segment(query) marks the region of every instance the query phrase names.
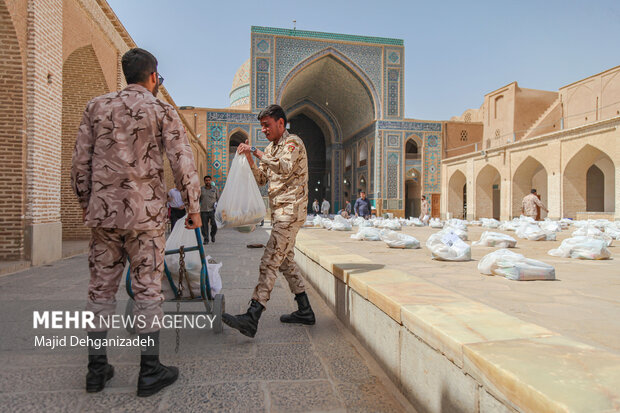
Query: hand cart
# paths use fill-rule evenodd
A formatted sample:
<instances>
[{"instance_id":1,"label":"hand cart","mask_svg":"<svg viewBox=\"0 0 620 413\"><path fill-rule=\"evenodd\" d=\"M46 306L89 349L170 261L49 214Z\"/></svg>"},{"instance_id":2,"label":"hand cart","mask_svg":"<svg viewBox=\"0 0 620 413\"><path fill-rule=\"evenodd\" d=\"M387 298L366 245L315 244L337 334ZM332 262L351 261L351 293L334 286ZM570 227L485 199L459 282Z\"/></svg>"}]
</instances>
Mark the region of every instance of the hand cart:
<instances>
[{"instance_id":1,"label":"hand cart","mask_svg":"<svg viewBox=\"0 0 620 413\"><path fill-rule=\"evenodd\" d=\"M177 249L165 251L165 255L179 254L180 258L179 262L180 266L179 271L179 285L176 285L170 272L164 260L164 273L174 295L174 299L165 300L165 302L177 302L177 311L164 313L167 314L176 314L187 315L196 314L196 312L183 312L179 311L180 303L188 303L203 302L207 315L216 316L212 326L215 333L221 333L223 329L222 318L222 314L225 310L225 300L223 294L217 294L213 298L209 281L207 265L200 229L196 227L195 232L197 245L188 247L182 246ZM186 252L199 251L201 262L200 287L201 297L195 297L191 289L185 270L184 256ZM126 291L130 298L127 303L125 311L126 316L133 315L134 299L130 274L131 269L129 265L126 275ZM187 289L190 297L183 296L183 282L187 283ZM128 327L127 331L133 334L136 330L132 327Z\"/></svg>"}]
</instances>

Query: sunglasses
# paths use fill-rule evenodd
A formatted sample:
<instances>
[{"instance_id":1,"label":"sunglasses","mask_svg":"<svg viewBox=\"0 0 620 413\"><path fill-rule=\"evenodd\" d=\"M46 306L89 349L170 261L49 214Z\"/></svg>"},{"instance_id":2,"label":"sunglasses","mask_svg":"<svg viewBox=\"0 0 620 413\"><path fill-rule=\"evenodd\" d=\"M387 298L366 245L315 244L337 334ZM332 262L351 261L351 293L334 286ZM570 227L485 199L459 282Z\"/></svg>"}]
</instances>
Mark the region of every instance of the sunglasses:
<instances>
[{"instance_id":1,"label":"sunglasses","mask_svg":"<svg viewBox=\"0 0 620 413\"><path fill-rule=\"evenodd\" d=\"M158 82L159 85L162 85L164 81L164 78L157 72L153 72L151 73L155 73L157 74Z\"/></svg>"}]
</instances>

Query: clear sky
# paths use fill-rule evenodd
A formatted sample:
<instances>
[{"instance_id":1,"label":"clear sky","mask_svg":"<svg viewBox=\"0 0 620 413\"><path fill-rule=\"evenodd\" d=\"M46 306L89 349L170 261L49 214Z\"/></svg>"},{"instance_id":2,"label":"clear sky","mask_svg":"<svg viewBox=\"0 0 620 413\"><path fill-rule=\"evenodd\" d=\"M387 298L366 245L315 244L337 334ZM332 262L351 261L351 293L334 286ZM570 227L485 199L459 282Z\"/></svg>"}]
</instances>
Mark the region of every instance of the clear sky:
<instances>
[{"instance_id":1,"label":"clear sky","mask_svg":"<svg viewBox=\"0 0 620 413\"><path fill-rule=\"evenodd\" d=\"M556 91L563 86L620 64L620 0L454 1L401 1L387 0L375 1L307 0L303 1L187 0L107 0L137 44L155 54L167 88L178 105L224 108L230 104L228 96L235 71L250 56L250 29L251 25L290 28L297 20L297 29L404 39L405 48L405 117L430 120L446 120L470 108L477 108L483 103L483 95L516 80L521 87Z\"/></svg>"}]
</instances>

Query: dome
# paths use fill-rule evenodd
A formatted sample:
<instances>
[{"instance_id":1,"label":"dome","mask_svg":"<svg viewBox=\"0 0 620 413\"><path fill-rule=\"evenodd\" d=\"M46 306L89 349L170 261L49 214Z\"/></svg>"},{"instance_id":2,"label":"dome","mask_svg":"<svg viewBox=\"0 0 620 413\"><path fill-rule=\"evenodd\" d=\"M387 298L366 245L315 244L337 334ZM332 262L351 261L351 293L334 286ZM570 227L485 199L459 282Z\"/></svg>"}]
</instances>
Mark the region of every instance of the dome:
<instances>
[{"instance_id":1,"label":"dome","mask_svg":"<svg viewBox=\"0 0 620 413\"><path fill-rule=\"evenodd\" d=\"M250 59L247 59L240 67L234 75L232 86L229 96L230 100L230 107L233 107L241 109L249 109L250 79L251 68L250 67Z\"/></svg>"}]
</instances>

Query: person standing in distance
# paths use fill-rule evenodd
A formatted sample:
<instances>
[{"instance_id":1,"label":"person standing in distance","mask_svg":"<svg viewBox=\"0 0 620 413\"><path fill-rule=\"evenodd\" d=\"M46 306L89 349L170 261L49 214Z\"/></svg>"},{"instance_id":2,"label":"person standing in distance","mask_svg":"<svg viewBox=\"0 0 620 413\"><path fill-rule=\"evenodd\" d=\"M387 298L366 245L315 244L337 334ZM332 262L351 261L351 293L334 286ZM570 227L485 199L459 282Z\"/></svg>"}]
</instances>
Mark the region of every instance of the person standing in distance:
<instances>
[{"instance_id":1,"label":"person standing in distance","mask_svg":"<svg viewBox=\"0 0 620 413\"><path fill-rule=\"evenodd\" d=\"M222 322L249 337L255 337L259 319L266 306L275 283L278 271L282 271L298 304L298 310L290 314L282 315L280 321L284 323L299 323L309 325L315 324L315 316L306 293L303 279L294 259L294 248L297 233L305 221L307 214L308 192L308 170L306 150L302 140L297 136L289 133L286 129L287 118L284 111L279 105L270 105L257 115L262 127L262 131L270 142L264 152L250 146L247 141L239 145L237 153L246 155L257 184L262 186L269 182L268 192L272 224L272 232L260 262L258 282L254 290L250 304L246 313L234 316L226 313L222 314ZM255 164L252 155L260 160L260 167Z\"/></svg>"},{"instance_id":2,"label":"person standing in distance","mask_svg":"<svg viewBox=\"0 0 620 413\"><path fill-rule=\"evenodd\" d=\"M212 242L215 242L215 236L217 232L217 227L215 219L215 210L216 204L219 199L219 192L216 186L212 184L212 177L208 175L204 177L205 185L201 187L200 205L202 224L202 232L204 240L204 244L209 244L209 224L211 225L210 236Z\"/></svg>"},{"instance_id":3,"label":"person standing in distance","mask_svg":"<svg viewBox=\"0 0 620 413\"><path fill-rule=\"evenodd\" d=\"M549 211L540 200L538 197L536 189L531 189L531 193L526 196L522 199L522 212L524 216L530 217L536 220L538 213L538 207L544 210L548 213Z\"/></svg>"},{"instance_id":4,"label":"person standing in distance","mask_svg":"<svg viewBox=\"0 0 620 413\"><path fill-rule=\"evenodd\" d=\"M165 366L159 362L159 326L163 315L161 285L165 247L164 231L167 217L163 151L169 160L176 186L179 190L187 211L186 228L193 229L201 225L199 200L200 190L193 154L182 123L173 106L155 98L164 79L157 73L157 59L145 49L134 48L124 54L121 63L128 86L123 90L93 98L87 105L78 132L73 155L71 175L72 186L82 208L85 226L92 228L89 258L90 277L87 310L93 312L96 320L114 315L116 304L115 297L127 259L131 266L131 280L135 303L134 316L145 322L136 324L141 341L152 344L142 348L137 389L137 395L143 397L155 394L178 378L178 368ZM98 349L89 346L88 371L86 378L86 392L100 392L114 375L114 368L108 363L105 346ZM90 343L107 336L105 325L95 322L95 328L87 330Z\"/></svg>"},{"instance_id":5,"label":"person standing in distance","mask_svg":"<svg viewBox=\"0 0 620 413\"><path fill-rule=\"evenodd\" d=\"M367 220L371 215L372 206L370 202L366 197L366 193L364 191L360 191L360 197L356 201L354 207L356 217L360 216Z\"/></svg>"}]
</instances>

